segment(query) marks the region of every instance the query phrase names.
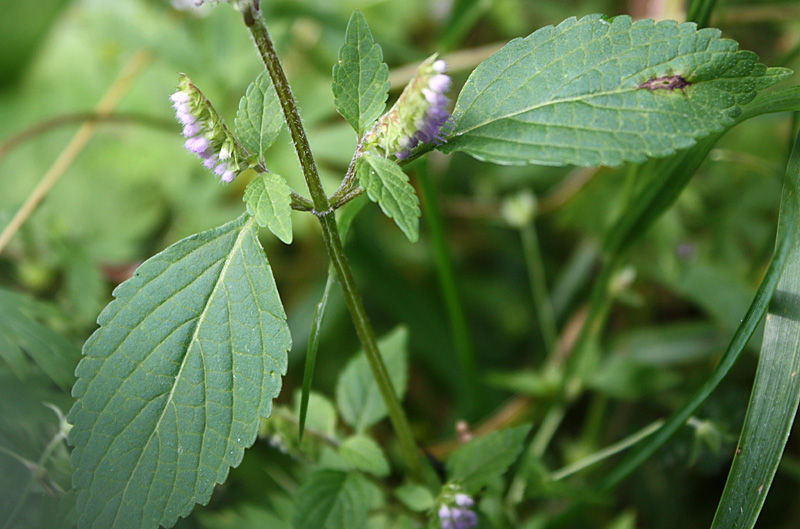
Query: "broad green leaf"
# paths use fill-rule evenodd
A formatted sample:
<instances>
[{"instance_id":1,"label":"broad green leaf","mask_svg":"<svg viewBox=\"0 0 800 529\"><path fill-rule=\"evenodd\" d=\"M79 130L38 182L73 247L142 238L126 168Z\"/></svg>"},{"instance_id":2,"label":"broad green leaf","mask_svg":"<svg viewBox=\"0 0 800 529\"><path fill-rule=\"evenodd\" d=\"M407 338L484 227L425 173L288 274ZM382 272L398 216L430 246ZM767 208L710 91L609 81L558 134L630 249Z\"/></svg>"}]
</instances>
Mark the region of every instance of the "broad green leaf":
<instances>
[{"instance_id":1,"label":"broad green leaf","mask_svg":"<svg viewBox=\"0 0 800 529\"><path fill-rule=\"evenodd\" d=\"M249 86L240 101L235 123L236 134L244 146L252 153L258 156L259 160L264 161L265 153L274 143L285 124L284 117L276 92L268 72L264 71Z\"/></svg>"},{"instance_id":2,"label":"broad green leaf","mask_svg":"<svg viewBox=\"0 0 800 529\"><path fill-rule=\"evenodd\" d=\"M293 236L291 221L291 190L283 178L279 175L272 173L263 173L255 177L246 187L243 198L249 214L254 216L259 226L266 227L282 241L287 244L291 244Z\"/></svg>"},{"instance_id":3,"label":"broad green leaf","mask_svg":"<svg viewBox=\"0 0 800 529\"><path fill-rule=\"evenodd\" d=\"M372 438L362 435L356 435L345 440L339 448L340 455L357 469L381 477L389 476L390 471L389 464L384 455L380 447Z\"/></svg>"},{"instance_id":4,"label":"broad green leaf","mask_svg":"<svg viewBox=\"0 0 800 529\"><path fill-rule=\"evenodd\" d=\"M389 90L388 67L384 62L381 48L374 40L363 15L357 10L352 14L345 33L345 41L339 51L338 61L333 68L333 91L337 110L350 124L356 131L360 137L373 122L383 113Z\"/></svg>"},{"instance_id":5,"label":"broad green leaf","mask_svg":"<svg viewBox=\"0 0 800 529\"><path fill-rule=\"evenodd\" d=\"M365 154L357 161L357 171L358 179L372 201L378 203L383 211L388 217L393 218L398 226L412 243L418 240L418 228L420 212L418 198L406 175L395 162L379 156Z\"/></svg>"},{"instance_id":6,"label":"broad green leaf","mask_svg":"<svg viewBox=\"0 0 800 529\"><path fill-rule=\"evenodd\" d=\"M496 477L502 475L517 458L521 451L527 434L531 430L531 425L527 424L490 433L484 437L475 439L460 448L449 457L446 463L448 479L460 482L466 491L470 494L474 494Z\"/></svg>"},{"instance_id":7,"label":"broad green leaf","mask_svg":"<svg viewBox=\"0 0 800 529\"><path fill-rule=\"evenodd\" d=\"M345 472L334 470L322 470L314 473L297 491L295 515L293 525L295 529L340 529L365 527L368 512L374 502L376 494L375 487L361 475L355 472Z\"/></svg>"},{"instance_id":8,"label":"broad green leaf","mask_svg":"<svg viewBox=\"0 0 800 529\"><path fill-rule=\"evenodd\" d=\"M413 511L420 512L430 509L434 506L435 499L432 493L426 488L420 485L408 484L404 484L395 489L395 494L407 507Z\"/></svg>"},{"instance_id":9,"label":"broad green leaf","mask_svg":"<svg viewBox=\"0 0 800 529\"><path fill-rule=\"evenodd\" d=\"M347 365L340 375L336 386L336 401L343 420L358 432L362 432L386 416L387 411L363 351L360 351ZM400 326L377 342L398 398L402 399L406 391L407 379L407 329Z\"/></svg>"},{"instance_id":10,"label":"broad green leaf","mask_svg":"<svg viewBox=\"0 0 800 529\"><path fill-rule=\"evenodd\" d=\"M721 38L718 29L697 30L695 24L645 20L633 22L626 15L607 21L597 14L580 19L570 18L555 27L544 27L524 39L515 39L475 69L460 95L454 111L455 129L443 152L463 151L479 159L504 164L534 163L547 165L616 166L626 161L642 162L649 157L666 156L694 144L696 139L721 130L741 112L740 106L752 100L757 90L768 87L790 74L790 70L765 67L751 51L737 51L737 42Z\"/></svg>"},{"instance_id":11,"label":"broad green leaf","mask_svg":"<svg viewBox=\"0 0 800 529\"><path fill-rule=\"evenodd\" d=\"M244 449L254 442L261 417L270 416L273 398L279 393L291 340L271 269L258 242L256 222L244 214L238 220L182 240L142 264L132 278L114 290L115 298L98 317L99 328L86 342L72 395L78 399L67 418L74 426L68 439L72 445L73 485L78 491L79 527L103 529L126 527L151 528L172 526L179 516L186 516L196 503L207 503L215 484L224 482L230 467L240 464Z\"/></svg>"},{"instance_id":12,"label":"broad green leaf","mask_svg":"<svg viewBox=\"0 0 800 529\"><path fill-rule=\"evenodd\" d=\"M74 379L72 374L78 357L78 346L39 322L55 312L53 308L21 293L0 289L0 357L18 378L25 379L31 367L28 357L54 382L63 388L68 388Z\"/></svg>"},{"instance_id":13,"label":"broad green leaf","mask_svg":"<svg viewBox=\"0 0 800 529\"><path fill-rule=\"evenodd\" d=\"M797 235L800 216L800 135L798 135L786 172L778 228L778 241L788 240L790 249L786 264L769 308L764 329L764 336L754 385L732 467L712 525L712 529L752 528L755 524L781 459L800 401L800 279L800 240Z\"/></svg>"}]
</instances>

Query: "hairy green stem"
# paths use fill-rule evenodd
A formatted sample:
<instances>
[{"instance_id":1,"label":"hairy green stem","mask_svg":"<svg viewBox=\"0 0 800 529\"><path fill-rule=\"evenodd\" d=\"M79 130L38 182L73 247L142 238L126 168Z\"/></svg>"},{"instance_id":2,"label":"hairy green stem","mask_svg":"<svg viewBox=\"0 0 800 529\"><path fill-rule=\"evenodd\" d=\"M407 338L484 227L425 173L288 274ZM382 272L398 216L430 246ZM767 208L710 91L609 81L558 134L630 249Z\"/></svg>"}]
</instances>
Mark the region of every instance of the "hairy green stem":
<instances>
[{"instance_id":1,"label":"hairy green stem","mask_svg":"<svg viewBox=\"0 0 800 529\"><path fill-rule=\"evenodd\" d=\"M251 33L260 54L275 87L303 172L322 230L323 240L340 283L360 341L382 397L386 405L391 422L398 437L402 453L412 475L418 479L422 479L422 462L407 418L401 406L378 348L373 330L366 314L360 294L355 284L350 267L344 252L334 213L326 196L292 92L258 7L258 0L253 0L243 6L244 21Z\"/></svg>"},{"instance_id":2,"label":"hairy green stem","mask_svg":"<svg viewBox=\"0 0 800 529\"><path fill-rule=\"evenodd\" d=\"M480 400L482 388L479 382L474 347L458 289L451 255L447 244L441 212L436 198L437 194L435 185L428 170L427 166L424 162L416 165L424 214L427 221L436 271L447 311L456 352L466 381L467 391L465 402L469 414Z\"/></svg>"}]
</instances>

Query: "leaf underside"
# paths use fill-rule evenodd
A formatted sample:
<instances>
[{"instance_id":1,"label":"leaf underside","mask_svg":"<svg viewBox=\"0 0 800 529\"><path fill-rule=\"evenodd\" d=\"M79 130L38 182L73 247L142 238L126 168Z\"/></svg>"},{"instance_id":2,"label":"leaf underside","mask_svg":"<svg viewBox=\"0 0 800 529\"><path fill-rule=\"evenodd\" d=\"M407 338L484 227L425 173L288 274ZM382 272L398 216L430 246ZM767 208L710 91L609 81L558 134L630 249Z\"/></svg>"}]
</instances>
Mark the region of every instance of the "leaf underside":
<instances>
[{"instance_id":1,"label":"leaf underside","mask_svg":"<svg viewBox=\"0 0 800 529\"><path fill-rule=\"evenodd\" d=\"M256 223L244 214L238 220L182 240L143 263L132 277L114 291L115 298L98 317L99 329L86 341L72 394L78 399L68 417L73 426L68 439L72 445L73 485L78 491L77 507L80 528L153 528L173 525L179 516L186 516L196 503L207 503L215 484L225 480L230 467L240 464L244 449L254 442L260 418L268 416L286 370L291 339L270 267L258 242Z\"/></svg>"},{"instance_id":2,"label":"leaf underside","mask_svg":"<svg viewBox=\"0 0 800 529\"><path fill-rule=\"evenodd\" d=\"M333 91L337 110L361 136L370 125L383 113L389 90L388 67L384 61L381 48L374 40L364 17L359 11L355 11L351 17L346 30L344 43L339 51L338 61L333 68Z\"/></svg>"},{"instance_id":3,"label":"leaf underside","mask_svg":"<svg viewBox=\"0 0 800 529\"><path fill-rule=\"evenodd\" d=\"M287 244L291 244L293 237L291 219L291 190L283 178L279 175L272 173L265 173L257 176L247 185L243 198L249 213L254 216L259 226L266 227L282 241Z\"/></svg>"},{"instance_id":4,"label":"leaf underside","mask_svg":"<svg viewBox=\"0 0 800 529\"><path fill-rule=\"evenodd\" d=\"M758 91L772 85L792 73L787 69L765 67L751 51L737 51L737 42L720 38L719 29L697 29L694 23L644 20L633 22L626 15L607 21L595 14L580 19L570 18L555 27L547 26L522 39L515 39L475 69L460 95L454 111L455 129L442 152L463 151L481 160L504 164L534 163L547 165L616 166L626 161L641 162L650 157L662 157L693 145L696 139L722 129L741 112L740 106L750 101Z\"/></svg>"},{"instance_id":5,"label":"leaf underside","mask_svg":"<svg viewBox=\"0 0 800 529\"><path fill-rule=\"evenodd\" d=\"M235 123L236 133L243 145L252 153L257 155L259 160L263 162L265 158L265 153L274 143L284 126L284 118L278 97L268 72L264 71L248 87L245 94L240 101Z\"/></svg>"},{"instance_id":6,"label":"leaf underside","mask_svg":"<svg viewBox=\"0 0 800 529\"><path fill-rule=\"evenodd\" d=\"M360 183L372 201L378 203L384 213L389 217L394 219L396 224L412 243L417 241L418 237L420 211L418 198L414 189L404 172L395 162L376 155L364 154L359 159L357 163L357 175Z\"/></svg>"}]
</instances>

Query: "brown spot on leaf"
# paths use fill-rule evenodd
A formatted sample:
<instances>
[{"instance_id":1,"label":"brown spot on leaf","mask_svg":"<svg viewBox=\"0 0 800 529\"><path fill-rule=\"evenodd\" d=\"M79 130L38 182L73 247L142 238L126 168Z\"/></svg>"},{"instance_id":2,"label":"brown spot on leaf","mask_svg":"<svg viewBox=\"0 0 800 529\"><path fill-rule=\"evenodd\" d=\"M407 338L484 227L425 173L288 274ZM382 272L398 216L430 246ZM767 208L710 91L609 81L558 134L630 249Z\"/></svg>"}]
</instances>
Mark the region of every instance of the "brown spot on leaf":
<instances>
[{"instance_id":1,"label":"brown spot on leaf","mask_svg":"<svg viewBox=\"0 0 800 529\"><path fill-rule=\"evenodd\" d=\"M680 90L685 92L685 88L692 84L679 75L674 75L670 76L667 76L651 79L637 86L640 89L647 89L652 91L657 90L666 90L671 91L676 90Z\"/></svg>"}]
</instances>

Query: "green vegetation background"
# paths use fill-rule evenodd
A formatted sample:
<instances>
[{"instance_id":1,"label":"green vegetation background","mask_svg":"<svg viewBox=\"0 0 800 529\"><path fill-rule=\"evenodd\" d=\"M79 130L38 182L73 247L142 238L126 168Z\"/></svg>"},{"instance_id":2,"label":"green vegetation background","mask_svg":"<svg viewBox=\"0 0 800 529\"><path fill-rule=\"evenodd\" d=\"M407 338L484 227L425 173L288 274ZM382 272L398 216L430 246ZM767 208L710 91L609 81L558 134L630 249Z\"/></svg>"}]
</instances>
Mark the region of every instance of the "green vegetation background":
<instances>
[{"instance_id":1,"label":"green vegetation background","mask_svg":"<svg viewBox=\"0 0 800 529\"><path fill-rule=\"evenodd\" d=\"M110 299L110 291L142 261L180 238L224 223L242 213L243 180L224 187L185 150L168 100L180 71L189 74L231 125L241 94L263 68L235 11L223 6L192 13L174 10L166 0L51 0L35 2L2 1L0 13L0 142L46 119L92 110L132 55L144 50L149 58L117 109L123 118L104 125L0 257L0 287L27 293L48 304L30 309L38 321L67 339L58 369L67 382L99 311ZM543 382L529 373L544 357L519 234L501 215L504 200L528 189L540 198L536 227L557 320L566 333L579 318L597 266L598 244L627 193L628 166L618 170L492 166L459 154L449 157L435 154L429 161L481 374L480 388L470 387L460 373L423 216L420 241L413 246L378 208L367 208L355 222L348 250L369 313L380 335L403 323L408 327L412 369L405 403L421 443L434 448L455 438L455 420L480 424L518 396L538 398ZM612 310L588 396L570 412L550 454L557 468L616 441L676 408L707 377L747 307L772 252L782 178L794 121L782 114L755 119L725 135L674 206L630 252L632 277ZM601 0L540 1L510 0L261 1L297 98L327 187L333 191L349 162L356 140L347 123L336 114L330 87L331 71L351 10L362 9L396 79L402 81L402 67L433 54L466 50L464 67L453 72L457 87L479 60L482 47L526 35L544 25L595 12L669 17L680 16L681 5ZM758 338L697 416L713 423L717 438L688 426L596 510L593 527L653 527L708 527L724 484L755 371ZM50 402L65 412L71 405L68 382L59 388L32 363L21 379L0 363L0 514L11 511L31 473L12 453L36 462L55 432L58 420L41 402ZM326 279L327 259L311 216L294 214L295 243L288 247L263 230L262 236L289 318L294 344L280 402L289 403L300 384L309 326ZM720 4L711 23L770 65L800 69L800 11L794 2L730 1ZM224 527L245 504L280 512L288 500L271 470L296 464L260 440L210 502L179 527ZM0 159L0 228L4 227L77 129L76 125L55 128L19 145ZM321 341L314 389L331 397L337 375L358 344L339 292L334 289ZM793 436L761 517L760 527L795 527L799 524L800 444ZM34 485L19 523L45 527L69 485L68 451L60 445L46 473ZM301 191L304 185L286 132L268 154L270 167ZM581 495L601 467L540 502L544 512L558 501ZM389 439L391 431L383 424L377 436Z\"/></svg>"}]
</instances>

